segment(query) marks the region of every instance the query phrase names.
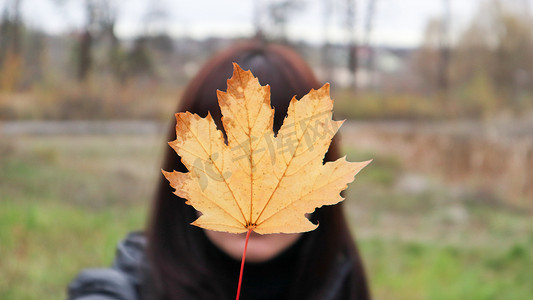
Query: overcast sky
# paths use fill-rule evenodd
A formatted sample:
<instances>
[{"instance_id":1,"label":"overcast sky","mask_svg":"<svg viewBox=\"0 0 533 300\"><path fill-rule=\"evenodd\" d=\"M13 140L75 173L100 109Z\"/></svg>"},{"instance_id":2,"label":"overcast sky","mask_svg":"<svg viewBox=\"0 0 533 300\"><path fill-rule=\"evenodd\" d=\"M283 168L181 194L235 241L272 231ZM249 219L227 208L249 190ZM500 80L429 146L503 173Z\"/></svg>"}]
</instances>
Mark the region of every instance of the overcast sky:
<instances>
[{"instance_id":1,"label":"overcast sky","mask_svg":"<svg viewBox=\"0 0 533 300\"><path fill-rule=\"evenodd\" d=\"M185 35L195 37L218 36L247 36L253 32L254 0L136 0L120 1L116 0L112 2L118 7L117 30L118 37L129 37L134 36L145 29L146 17L150 7L154 5L164 11L166 16L160 25L168 33L174 36ZM372 41L377 44L400 46L414 46L420 42L425 24L430 18L442 15L444 0L377 0L377 4ZM83 6L84 0L22 0L23 19L31 26L41 28L50 33L60 33L82 27L85 21ZM300 39L320 43L324 40L323 1L317 0L307 0L305 8L294 13L288 26L291 39ZM481 0L450 0L453 19L452 30L456 32L465 26L474 14ZM335 29L343 25L343 0L337 0L334 9L336 13L329 32L330 40L342 42L346 39L346 33ZM358 29L362 32L366 10L367 0L358 0ZM5 5L6 0L0 0L1 8ZM57 6L56 2L64 2Z\"/></svg>"}]
</instances>

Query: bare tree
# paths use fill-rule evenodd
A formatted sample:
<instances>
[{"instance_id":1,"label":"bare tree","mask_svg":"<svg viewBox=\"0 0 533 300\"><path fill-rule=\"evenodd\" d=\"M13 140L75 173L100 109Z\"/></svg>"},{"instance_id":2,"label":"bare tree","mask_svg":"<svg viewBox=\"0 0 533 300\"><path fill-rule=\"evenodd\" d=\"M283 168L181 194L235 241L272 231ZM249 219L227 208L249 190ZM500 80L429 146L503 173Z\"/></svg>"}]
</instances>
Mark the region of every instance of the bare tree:
<instances>
[{"instance_id":1,"label":"bare tree","mask_svg":"<svg viewBox=\"0 0 533 300\"><path fill-rule=\"evenodd\" d=\"M442 20L439 18L435 18L428 20L424 32L422 44L417 50L414 61L414 67L416 70L422 84L421 88L425 93L433 94L439 91L439 82L440 54L439 49L441 42L441 38Z\"/></svg>"},{"instance_id":2,"label":"bare tree","mask_svg":"<svg viewBox=\"0 0 533 300\"><path fill-rule=\"evenodd\" d=\"M287 41L287 26L289 19L290 15L302 7L302 2L297 0L286 0L271 4L269 9L270 13L270 17L272 21L274 29L274 34L282 41Z\"/></svg>"},{"instance_id":3,"label":"bare tree","mask_svg":"<svg viewBox=\"0 0 533 300\"><path fill-rule=\"evenodd\" d=\"M146 13L143 18L144 28L144 36L154 36L159 35L165 32L167 27L167 22L169 18L167 9L162 1L158 0L153 0L148 3Z\"/></svg>"},{"instance_id":4,"label":"bare tree","mask_svg":"<svg viewBox=\"0 0 533 300\"><path fill-rule=\"evenodd\" d=\"M447 100L448 96L449 88L449 69L451 53L450 46L450 36L451 14L450 0L443 0L443 12L442 19L440 23L440 30L439 53L438 76L438 88L443 100Z\"/></svg>"},{"instance_id":5,"label":"bare tree","mask_svg":"<svg viewBox=\"0 0 533 300\"><path fill-rule=\"evenodd\" d=\"M305 4L303 0L271 0L267 2L257 1L254 5L254 11L255 19L254 24L257 37L267 39L283 42L288 42L287 31L287 27L291 17L295 12L303 10L305 8Z\"/></svg>"},{"instance_id":6,"label":"bare tree","mask_svg":"<svg viewBox=\"0 0 533 300\"><path fill-rule=\"evenodd\" d=\"M264 16L265 8L264 1L260 0L254 0L256 1L252 1L253 5L253 21L255 37L259 39L263 39L264 37Z\"/></svg>"},{"instance_id":7,"label":"bare tree","mask_svg":"<svg viewBox=\"0 0 533 300\"><path fill-rule=\"evenodd\" d=\"M94 41L94 31L96 23L97 17L97 12L96 1L92 0L85 0L85 7L86 21L85 26L81 34L77 51L77 77L78 81L85 81L93 64L92 49Z\"/></svg>"},{"instance_id":8,"label":"bare tree","mask_svg":"<svg viewBox=\"0 0 533 300\"><path fill-rule=\"evenodd\" d=\"M21 48L21 28L22 26L20 14L21 0L8 0L5 5L0 22L1 29L0 42L0 49L2 52L1 54L5 55L9 51L16 53L20 53L22 49Z\"/></svg>"},{"instance_id":9,"label":"bare tree","mask_svg":"<svg viewBox=\"0 0 533 300\"><path fill-rule=\"evenodd\" d=\"M358 90L357 89L357 73L359 64L357 50L358 52L358 46L356 34L356 0L346 0L345 4L346 6L345 30L347 35L348 64L348 68L352 75L352 81L351 86L354 91Z\"/></svg>"},{"instance_id":10,"label":"bare tree","mask_svg":"<svg viewBox=\"0 0 533 300\"><path fill-rule=\"evenodd\" d=\"M93 53L93 49L102 38L109 38L109 50L107 56L107 61L105 65L110 65L114 73L118 67L118 54L120 51L120 43L115 33L115 26L117 15L117 11L112 0L85 0L84 7L85 8L86 20L80 37L76 55L77 57L77 78L80 82L86 80L91 70L94 66L95 61Z\"/></svg>"},{"instance_id":11,"label":"bare tree","mask_svg":"<svg viewBox=\"0 0 533 300\"><path fill-rule=\"evenodd\" d=\"M422 44L418 50L415 60L415 66L420 76L421 81L425 83L423 89L432 94L435 93L444 104L448 102L450 85L450 70L451 56L450 33L451 13L450 0L442 0L443 8L443 14L439 17L430 19L426 25L424 36Z\"/></svg>"},{"instance_id":12,"label":"bare tree","mask_svg":"<svg viewBox=\"0 0 533 300\"><path fill-rule=\"evenodd\" d=\"M333 11L334 1L332 0L322 0L323 7L322 11L323 23L323 41L321 57L322 63L322 68L324 72L324 76L327 80L331 80L333 73L334 62L332 60L332 53L330 37L330 33L331 19Z\"/></svg>"},{"instance_id":13,"label":"bare tree","mask_svg":"<svg viewBox=\"0 0 533 300\"><path fill-rule=\"evenodd\" d=\"M376 15L376 10L377 0L368 0L365 20L364 43L367 53L366 68L369 73L371 77L371 83L374 87L375 83L374 76L375 78L374 61L374 50L371 44L371 37Z\"/></svg>"},{"instance_id":14,"label":"bare tree","mask_svg":"<svg viewBox=\"0 0 533 300\"><path fill-rule=\"evenodd\" d=\"M109 38L110 42L108 52L108 57L107 59L110 66L111 70L115 77L122 83L124 83L125 75L125 71L124 62L120 40L118 38L115 31L115 27L117 16L117 11L115 7L109 6L106 14L103 18L103 22L102 26L103 34Z\"/></svg>"},{"instance_id":15,"label":"bare tree","mask_svg":"<svg viewBox=\"0 0 533 300\"><path fill-rule=\"evenodd\" d=\"M18 88L22 75L22 44L21 42L22 26L21 13L20 15L21 0L8 0L4 7L0 21L0 88L10 90Z\"/></svg>"}]
</instances>

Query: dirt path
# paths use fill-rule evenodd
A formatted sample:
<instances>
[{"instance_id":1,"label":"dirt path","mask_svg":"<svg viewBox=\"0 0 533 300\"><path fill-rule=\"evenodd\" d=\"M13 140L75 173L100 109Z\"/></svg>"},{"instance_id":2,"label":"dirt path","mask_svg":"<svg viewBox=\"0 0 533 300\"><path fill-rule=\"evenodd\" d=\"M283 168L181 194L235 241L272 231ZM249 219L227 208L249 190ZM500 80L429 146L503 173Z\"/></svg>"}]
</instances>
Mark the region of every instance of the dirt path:
<instances>
[{"instance_id":1,"label":"dirt path","mask_svg":"<svg viewBox=\"0 0 533 300\"><path fill-rule=\"evenodd\" d=\"M500 195L507 203L531 206L533 200L533 120L526 122L507 121L488 125L477 122L427 122L405 121L347 121L340 130L343 144L358 149L399 157L407 171L436 174L451 183L473 184L482 191L486 190L488 194ZM165 137L167 130L167 124L150 121L20 121L0 123L0 137L5 136L15 138L21 135L70 135L158 135Z\"/></svg>"},{"instance_id":2,"label":"dirt path","mask_svg":"<svg viewBox=\"0 0 533 300\"><path fill-rule=\"evenodd\" d=\"M159 122L149 121L10 121L10 122L0 122L0 135L7 135L11 136L22 135L51 135L74 134L153 134L159 134L162 132L166 133L166 125Z\"/></svg>"}]
</instances>

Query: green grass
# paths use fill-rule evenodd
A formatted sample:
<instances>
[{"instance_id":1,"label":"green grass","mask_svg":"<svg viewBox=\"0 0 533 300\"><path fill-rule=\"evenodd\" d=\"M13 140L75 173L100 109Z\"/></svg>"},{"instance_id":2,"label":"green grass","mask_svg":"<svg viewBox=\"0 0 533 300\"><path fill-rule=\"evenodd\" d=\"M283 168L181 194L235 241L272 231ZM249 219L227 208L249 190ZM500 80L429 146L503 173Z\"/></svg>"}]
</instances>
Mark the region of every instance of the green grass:
<instances>
[{"instance_id":1,"label":"green grass","mask_svg":"<svg viewBox=\"0 0 533 300\"><path fill-rule=\"evenodd\" d=\"M377 238L371 238L360 241L362 253L371 277L374 293L377 299L447 299L529 299L533 293L533 287L530 282L533 275L531 268L533 260L529 252L533 244L519 242L509 247L488 248L484 247L470 247L462 245L446 246L437 243L419 242L410 242L395 240L385 240Z\"/></svg>"},{"instance_id":2,"label":"green grass","mask_svg":"<svg viewBox=\"0 0 533 300\"><path fill-rule=\"evenodd\" d=\"M65 297L65 290L67 284L81 268L104 266L109 265L114 254L114 249L117 242L133 229L140 228L144 222L145 212L138 207L125 210L113 208L102 211L88 211L82 208L56 203L41 204L35 203L17 203L13 201L2 201L0 205L0 270L4 279L0 281L0 299L35 299L38 294L40 299L60 299Z\"/></svg>"},{"instance_id":3,"label":"green grass","mask_svg":"<svg viewBox=\"0 0 533 300\"><path fill-rule=\"evenodd\" d=\"M159 146L155 140L163 142L159 137L148 137L149 143L143 144L147 137L117 136L100 137L88 136L61 136L57 137L22 137L10 141L4 139L0 148L0 273L0 299L61 299L65 297L66 286L82 268L107 266L111 263L116 245L127 233L144 227L153 184L156 177Z\"/></svg>"},{"instance_id":4,"label":"green grass","mask_svg":"<svg viewBox=\"0 0 533 300\"><path fill-rule=\"evenodd\" d=\"M353 232L357 235L360 249L370 278L373 293L376 299L443 299L529 299L533 293L533 251L533 224L530 214L502 205L496 205L467 191L459 193L453 191L445 184L428 177L421 183L426 187L415 191L402 189L399 183L411 171L395 157L348 148L344 148L349 160L360 161L374 158L373 162L358 175L348 191L346 205Z\"/></svg>"},{"instance_id":5,"label":"green grass","mask_svg":"<svg viewBox=\"0 0 533 300\"><path fill-rule=\"evenodd\" d=\"M116 243L129 232L143 228L155 180L159 177L159 153L165 145L164 138L153 136L67 136L19 137L11 140L3 139L0 144L0 299L63 299L68 282L83 268L109 265L113 258ZM529 214L486 202L469 193L455 194L446 185L427 177L426 189L417 192L401 190L398 183L410 170L396 157L375 154L373 150L361 151L347 148L348 160L375 160L359 174L347 193L346 208L350 223L357 238L375 298L380 300L455 299L529 299L533 293L533 254L533 223Z\"/></svg>"}]
</instances>

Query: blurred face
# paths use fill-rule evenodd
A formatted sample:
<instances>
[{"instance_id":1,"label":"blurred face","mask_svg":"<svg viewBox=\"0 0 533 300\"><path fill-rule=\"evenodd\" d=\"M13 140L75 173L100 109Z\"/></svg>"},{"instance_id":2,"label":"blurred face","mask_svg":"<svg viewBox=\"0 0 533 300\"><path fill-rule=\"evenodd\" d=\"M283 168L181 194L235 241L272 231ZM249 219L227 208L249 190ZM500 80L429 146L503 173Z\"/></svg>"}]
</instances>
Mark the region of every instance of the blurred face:
<instances>
[{"instance_id":1,"label":"blurred face","mask_svg":"<svg viewBox=\"0 0 533 300\"><path fill-rule=\"evenodd\" d=\"M247 249L246 257L246 261L251 262L264 262L276 256L295 243L300 237L302 233L290 234L270 234L262 235L252 232L250 238ZM204 230L207 236L217 247L236 260L241 260L245 243L246 233L240 234L235 234L208 230Z\"/></svg>"},{"instance_id":2,"label":"blurred face","mask_svg":"<svg viewBox=\"0 0 533 300\"><path fill-rule=\"evenodd\" d=\"M272 106L275 107L274 130L278 130L285 117L290 99L297 94L303 96L313 87L319 87L318 83L313 80L303 81L295 86L285 76L283 72L287 67L281 63L285 59L272 51L273 57L278 57L273 60L262 53L262 47L256 50L243 50L237 54L235 60L245 69L252 69L263 85L267 83L271 86L271 96ZM300 238L301 234L272 234L262 235L252 232L249 241L246 256L246 260L250 262L264 262L276 256L291 246ZM206 235L217 247L236 260L241 260L245 243L246 233L235 234L204 230ZM221 115L218 102L214 97L214 92L202 95L198 110L202 107L202 112L210 111L218 129L223 130L222 122L220 120ZM225 91L227 86L227 80L231 73L229 60L226 64L228 68L226 72L228 77L221 77L214 73L212 77L203 84L204 88L209 91L219 89ZM295 67L292 75L299 78L308 78L307 74L302 73ZM298 60L296 64L304 64L303 61Z\"/></svg>"}]
</instances>

